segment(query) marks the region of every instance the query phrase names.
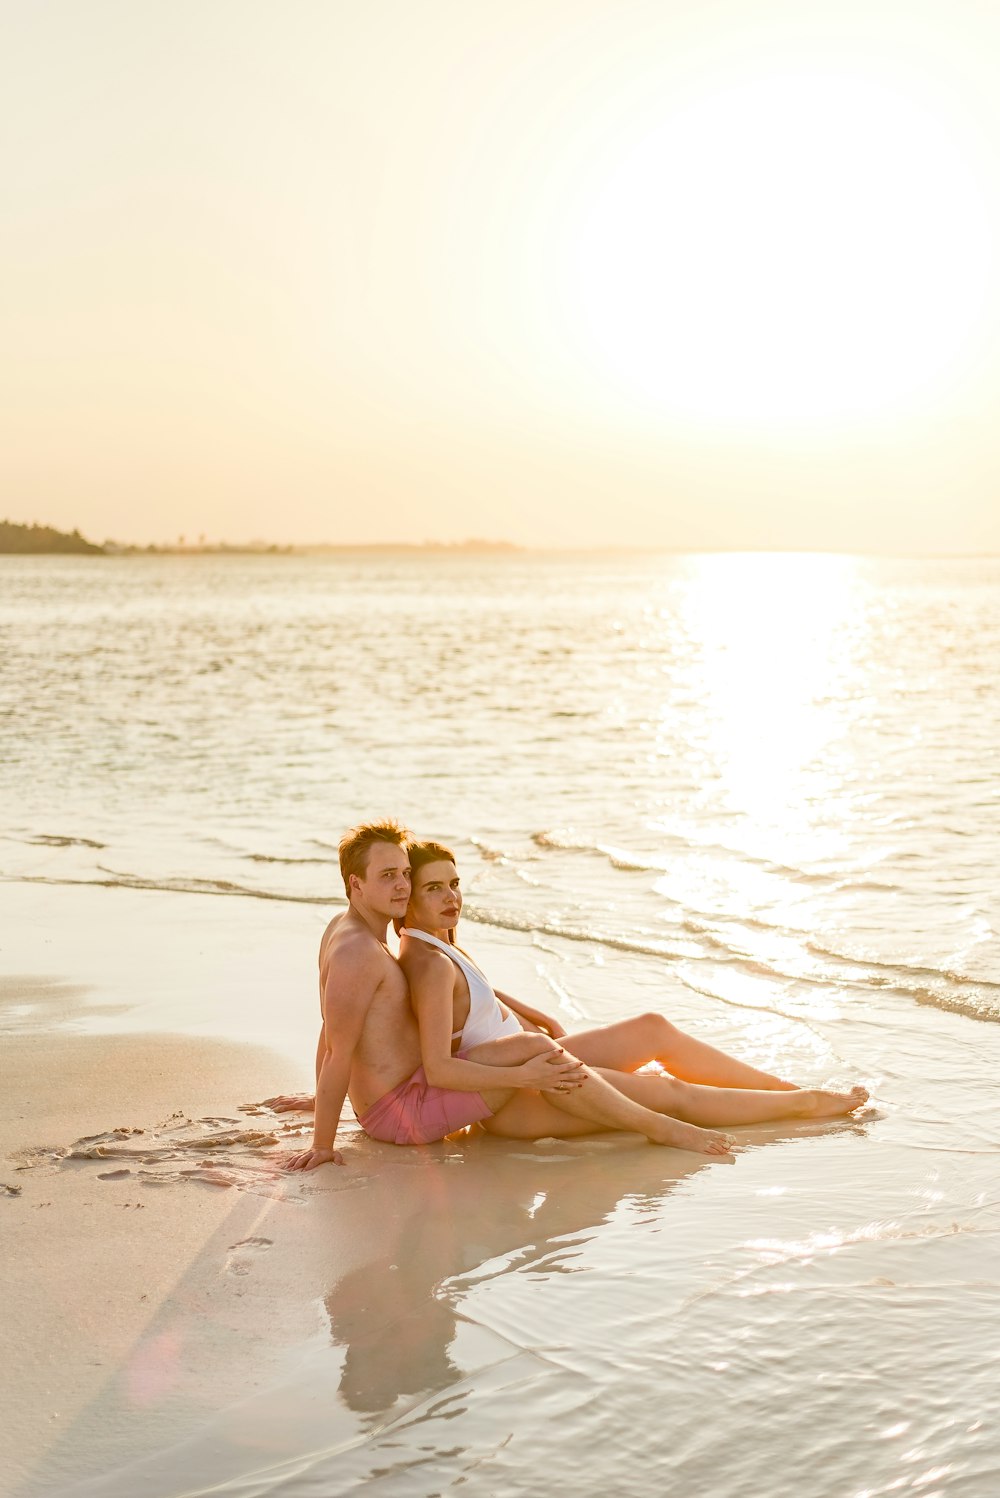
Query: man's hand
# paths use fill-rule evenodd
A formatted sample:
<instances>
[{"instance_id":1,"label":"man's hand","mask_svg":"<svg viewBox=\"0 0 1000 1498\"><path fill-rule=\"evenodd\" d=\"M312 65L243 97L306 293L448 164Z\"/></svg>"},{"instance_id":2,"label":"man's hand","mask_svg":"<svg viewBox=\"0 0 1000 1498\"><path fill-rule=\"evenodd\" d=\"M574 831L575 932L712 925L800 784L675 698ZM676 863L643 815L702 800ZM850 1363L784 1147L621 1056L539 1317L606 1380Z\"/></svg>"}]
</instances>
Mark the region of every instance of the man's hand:
<instances>
[{"instance_id":1,"label":"man's hand","mask_svg":"<svg viewBox=\"0 0 1000 1498\"><path fill-rule=\"evenodd\" d=\"M554 1039L562 1038L567 1032L558 1021L546 1013L497 990L497 997L513 1011L526 1031L543 1033Z\"/></svg>"},{"instance_id":2,"label":"man's hand","mask_svg":"<svg viewBox=\"0 0 1000 1498\"><path fill-rule=\"evenodd\" d=\"M305 1112L313 1112L315 1107L315 1096L311 1094L282 1094L263 1100L259 1106L266 1107L277 1113L298 1111Z\"/></svg>"},{"instance_id":3,"label":"man's hand","mask_svg":"<svg viewBox=\"0 0 1000 1498\"><path fill-rule=\"evenodd\" d=\"M285 1169L302 1171L311 1170L328 1163L344 1166L343 1156L334 1148L311 1148L289 1158L285 1165Z\"/></svg>"},{"instance_id":4,"label":"man's hand","mask_svg":"<svg viewBox=\"0 0 1000 1498\"><path fill-rule=\"evenodd\" d=\"M586 1078L586 1069L578 1059L560 1049L553 1051L547 1051L519 1066L523 1086L534 1090L568 1092L582 1085Z\"/></svg>"}]
</instances>

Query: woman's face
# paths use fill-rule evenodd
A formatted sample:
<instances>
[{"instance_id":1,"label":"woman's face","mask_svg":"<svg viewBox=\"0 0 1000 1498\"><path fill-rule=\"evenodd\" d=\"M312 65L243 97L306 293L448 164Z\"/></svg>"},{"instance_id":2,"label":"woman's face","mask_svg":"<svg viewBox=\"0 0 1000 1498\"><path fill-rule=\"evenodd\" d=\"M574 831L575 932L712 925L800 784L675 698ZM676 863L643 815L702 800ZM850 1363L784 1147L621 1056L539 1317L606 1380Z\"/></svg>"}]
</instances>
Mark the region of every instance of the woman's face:
<instances>
[{"instance_id":1,"label":"woman's face","mask_svg":"<svg viewBox=\"0 0 1000 1498\"><path fill-rule=\"evenodd\" d=\"M411 893L406 915L406 924L432 932L451 929L457 924L462 908L460 882L455 863L445 860L426 864L417 869L412 876Z\"/></svg>"}]
</instances>

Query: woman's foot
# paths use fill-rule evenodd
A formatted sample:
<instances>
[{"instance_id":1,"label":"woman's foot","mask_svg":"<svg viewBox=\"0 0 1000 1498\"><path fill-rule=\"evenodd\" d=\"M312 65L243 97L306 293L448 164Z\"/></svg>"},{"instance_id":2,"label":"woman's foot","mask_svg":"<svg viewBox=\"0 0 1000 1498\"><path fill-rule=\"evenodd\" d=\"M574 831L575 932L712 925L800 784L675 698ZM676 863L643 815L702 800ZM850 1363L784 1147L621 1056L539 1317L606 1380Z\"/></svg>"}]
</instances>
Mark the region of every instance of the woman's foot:
<instances>
[{"instance_id":1,"label":"woman's foot","mask_svg":"<svg viewBox=\"0 0 1000 1498\"><path fill-rule=\"evenodd\" d=\"M800 1105L795 1109L798 1116L816 1118L840 1116L854 1111L863 1105L868 1099L869 1094L864 1087L856 1086L846 1093L824 1090L802 1090Z\"/></svg>"},{"instance_id":2,"label":"woman's foot","mask_svg":"<svg viewBox=\"0 0 1000 1498\"><path fill-rule=\"evenodd\" d=\"M712 1155L729 1155L735 1141L731 1135L685 1123L668 1116L661 1116L657 1132L648 1136L653 1143L690 1151Z\"/></svg>"}]
</instances>

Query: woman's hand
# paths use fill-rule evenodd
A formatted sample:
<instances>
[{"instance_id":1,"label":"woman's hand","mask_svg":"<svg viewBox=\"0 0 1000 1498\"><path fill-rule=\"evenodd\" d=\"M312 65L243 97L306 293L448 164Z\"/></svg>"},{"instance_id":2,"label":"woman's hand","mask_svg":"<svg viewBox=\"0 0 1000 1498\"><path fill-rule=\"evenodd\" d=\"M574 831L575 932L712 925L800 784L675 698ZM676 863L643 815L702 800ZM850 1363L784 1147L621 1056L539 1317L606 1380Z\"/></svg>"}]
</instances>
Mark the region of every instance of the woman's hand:
<instances>
[{"instance_id":1,"label":"woman's hand","mask_svg":"<svg viewBox=\"0 0 1000 1498\"><path fill-rule=\"evenodd\" d=\"M521 1086L534 1090L569 1092L582 1085L588 1075L583 1064L560 1048L545 1052L520 1065Z\"/></svg>"},{"instance_id":2,"label":"woman's hand","mask_svg":"<svg viewBox=\"0 0 1000 1498\"><path fill-rule=\"evenodd\" d=\"M339 1152L332 1148L311 1148L289 1158L285 1163L285 1169L305 1171L314 1169L326 1163L332 1163L343 1166L345 1161Z\"/></svg>"}]
</instances>

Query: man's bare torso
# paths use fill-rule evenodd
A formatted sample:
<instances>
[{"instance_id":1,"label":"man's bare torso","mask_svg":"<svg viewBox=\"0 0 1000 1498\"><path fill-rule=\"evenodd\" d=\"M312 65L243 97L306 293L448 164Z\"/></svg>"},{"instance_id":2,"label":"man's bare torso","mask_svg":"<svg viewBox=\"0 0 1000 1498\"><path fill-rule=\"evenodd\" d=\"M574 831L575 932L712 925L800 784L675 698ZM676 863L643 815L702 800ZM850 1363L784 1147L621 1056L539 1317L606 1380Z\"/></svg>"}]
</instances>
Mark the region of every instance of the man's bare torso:
<instances>
[{"instance_id":1,"label":"man's bare torso","mask_svg":"<svg viewBox=\"0 0 1000 1498\"><path fill-rule=\"evenodd\" d=\"M354 1051L348 1091L355 1113L359 1116L419 1067L421 1060L418 1025L411 1006L405 977L398 963L373 933L346 920L346 913L333 918L321 939L319 958L320 1001L323 1006L328 981L338 962L349 956L357 958L360 945L366 960L376 963L378 978L359 1041ZM336 1043L337 1015L324 1014L328 1037Z\"/></svg>"}]
</instances>

